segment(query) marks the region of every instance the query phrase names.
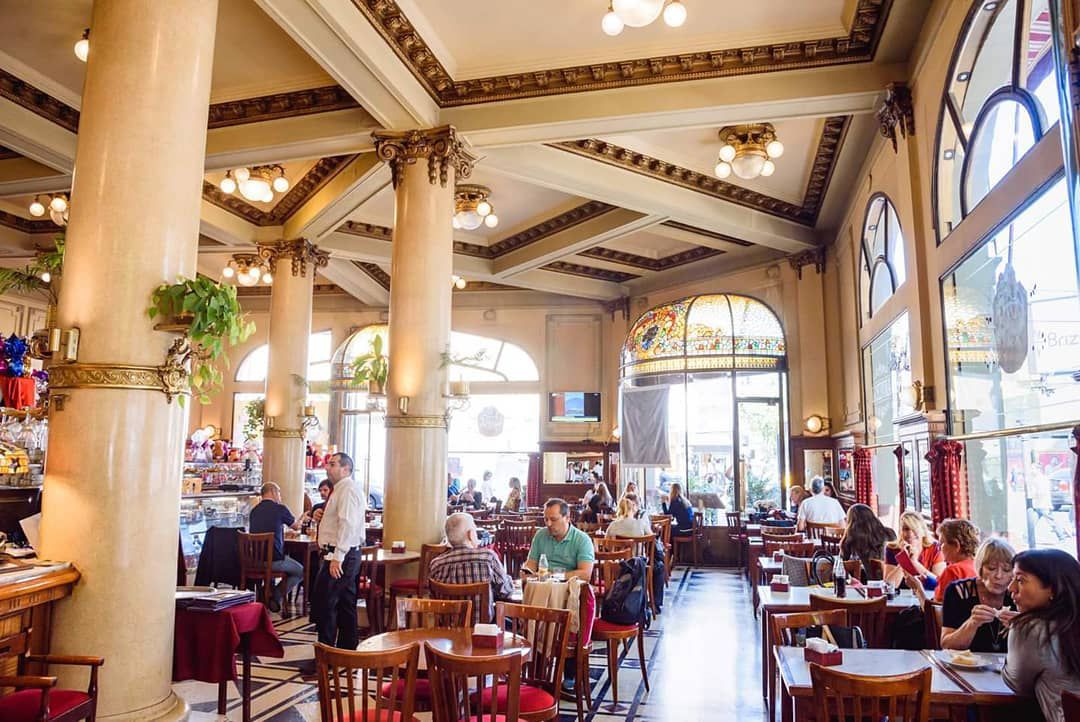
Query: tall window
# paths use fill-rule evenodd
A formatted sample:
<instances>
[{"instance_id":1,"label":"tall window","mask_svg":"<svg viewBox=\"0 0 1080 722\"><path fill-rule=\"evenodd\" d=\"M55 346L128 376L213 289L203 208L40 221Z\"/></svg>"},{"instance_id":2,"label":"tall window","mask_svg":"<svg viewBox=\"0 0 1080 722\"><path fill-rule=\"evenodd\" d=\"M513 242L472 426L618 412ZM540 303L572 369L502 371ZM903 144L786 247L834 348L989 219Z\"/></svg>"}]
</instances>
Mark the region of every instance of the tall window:
<instances>
[{"instance_id":1,"label":"tall window","mask_svg":"<svg viewBox=\"0 0 1080 722\"><path fill-rule=\"evenodd\" d=\"M863 364L868 444L889 444L897 439L897 421L914 411L903 391L912 385L909 344L909 316L905 311L863 349ZM899 470L894 456L889 449L879 449L873 456L873 476L878 497L879 513L885 517L900 504Z\"/></svg>"},{"instance_id":2,"label":"tall window","mask_svg":"<svg viewBox=\"0 0 1080 722\"><path fill-rule=\"evenodd\" d=\"M934 176L937 231L939 242L988 194L1059 117L1049 23L1047 0L975 0L969 13L965 33L955 50L944 92Z\"/></svg>"},{"instance_id":3,"label":"tall window","mask_svg":"<svg viewBox=\"0 0 1080 722\"><path fill-rule=\"evenodd\" d=\"M906 280L906 269L903 236L894 206L884 194L878 194L872 197L867 209L861 244L860 285L862 299L863 319L868 319L881 308L884 304Z\"/></svg>"}]
</instances>

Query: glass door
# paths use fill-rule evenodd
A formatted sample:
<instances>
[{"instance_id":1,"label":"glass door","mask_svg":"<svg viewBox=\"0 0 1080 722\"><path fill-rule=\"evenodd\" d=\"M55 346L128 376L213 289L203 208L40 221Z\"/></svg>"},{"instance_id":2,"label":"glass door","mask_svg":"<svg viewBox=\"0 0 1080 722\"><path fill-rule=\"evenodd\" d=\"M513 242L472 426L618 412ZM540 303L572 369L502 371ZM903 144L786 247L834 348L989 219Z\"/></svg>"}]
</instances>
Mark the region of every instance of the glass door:
<instances>
[{"instance_id":1,"label":"glass door","mask_svg":"<svg viewBox=\"0 0 1080 722\"><path fill-rule=\"evenodd\" d=\"M385 453L386 438L383 413L375 411L357 410L346 409L341 414L341 449L355 460L354 478L363 484L368 496L374 491L377 499L381 499L384 491Z\"/></svg>"},{"instance_id":2,"label":"glass door","mask_svg":"<svg viewBox=\"0 0 1080 722\"><path fill-rule=\"evenodd\" d=\"M782 460L782 405L779 398L767 399L738 399L737 404L736 429L736 454L739 461L736 473L736 484L738 491L738 509L752 509L757 502L769 502L779 507L781 498Z\"/></svg>"}]
</instances>

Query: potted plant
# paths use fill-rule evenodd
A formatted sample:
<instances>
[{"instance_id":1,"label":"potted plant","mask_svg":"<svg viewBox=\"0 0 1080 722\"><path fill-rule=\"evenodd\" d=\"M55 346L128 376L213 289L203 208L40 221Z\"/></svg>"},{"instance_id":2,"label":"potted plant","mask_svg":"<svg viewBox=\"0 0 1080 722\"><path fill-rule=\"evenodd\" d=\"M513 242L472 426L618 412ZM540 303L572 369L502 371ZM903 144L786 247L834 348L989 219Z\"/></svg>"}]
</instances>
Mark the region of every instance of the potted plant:
<instances>
[{"instance_id":1,"label":"potted plant","mask_svg":"<svg viewBox=\"0 0 1080 722\"><path fill-rule=\"evenodd\" d=\"M261 398L248 402L245 407L244 436L246 440L251 440L256 439L262 436L264 427L265 407L265 398Z\"/></svg>"},{"instance_id":2,"label":"potted plant","mask_svg":"<svg viewBox=\"0 0 1080 722\"><path fill-rule=\"evenodd\" d=\"M223 378L219 363L228 368L228 359L225 353L226 344L234 346L246 340L255 330L254 323L247 319L240 306L234 286L219 284L204 276L199 276L193 279L179 277L175 284L160 284L152 294L152 304L146 311L150 319L162 319L155 329L186 333L188 344L179 355L179 364L188 365L188 377L192 392L202 404L209 403L209 392L219 389Z\"/></svg>"},{"instance_id":3,"label":"potted plant","mask_svg":"<svg viewBox=\"0 0 1080 722\"><path fill-rule=\"evenodd\" d=\"M369 352L355 358L351 364L352 380L353 385L367 384L369 394L376 395L384 395L386 382L388 374L388 359L383 353L383 336L375 335L371 342Z\"/></svg>"},{"instance_id":4,"label":"potted plant","mask_svg":"<svg viewBox=\"0 0 1080 722\"><path fill-rule=\"evenodd\" d=\"M32 262L22 269L8 268L0 268L0 294L11 292L24 293L40 292L48 298L48 306L46 326L52 326L58 295L58 283L62 270L65 248L65 234L62 232L54 237L55 248L51 250L39 251Z\"/></svg>"}]
</instances>

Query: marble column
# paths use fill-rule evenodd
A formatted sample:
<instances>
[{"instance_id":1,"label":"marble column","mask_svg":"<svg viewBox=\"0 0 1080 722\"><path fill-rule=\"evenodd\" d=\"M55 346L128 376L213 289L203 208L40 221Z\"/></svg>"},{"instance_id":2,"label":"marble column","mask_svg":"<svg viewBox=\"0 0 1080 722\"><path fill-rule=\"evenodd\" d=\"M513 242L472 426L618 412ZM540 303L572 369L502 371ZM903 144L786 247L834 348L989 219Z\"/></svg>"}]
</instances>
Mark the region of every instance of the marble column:
<instances>
[{"instance_id":1,"label":"marble column","mask_svg":"<svg viewBox=\"0 0 1080 722\"><path fill-rule=\"evenodd\" d=\"M303 510L303 502L306 447L301 422L307 395L308 352L313 300L313 286L316 269L327 266L329 255L304 239L297 239L260 244L259 255L268 262L273 276L269 330L269 357L266 387L265 417L274 421L264 425L262 480L276 482L282 489L282 501L298 516Z\"/></svg>"},{"instance_id":2,"label":"marble column","mask_svg":"<svg viewBox=\"0 0 1080 722\"><path fill-rule=\"evenodd\" d=\"M82 331L76 362L51 365L50 438L41 530L41 557L71 561L82 575L70 598L56 603L51 634L53 653L101 655L106 661L100 675L99 720L173 719L185 716L188 709L171 691L175 572L183 450L188 411L171 396L175 380L162 369L176 334L156 331L146 313L155 286L195 274L207 122L218 0L191 0L183 3L112 0L94 3L91 24L94 41L86 68L62 289L57 312L58 327ZM61 687L85 686L85 671L57 666Z\"/></svg>"},{"instance_id":3,"label":"marble column","mask_svg":"<svg viewBox=\"0 0 1080 722\"><path fill-rule=\"evenodd\" d=\"M446 127L408 132L378 132L373 135L379 157L390 164L395 192L395 218L393 238L389 316L389 370L387 390L384 541L403 540L414 550L422 543L435 543L442 537L445 514L447 434L444 370L440 368L441 353L449 349L453 242L452 222L455 180L469 176L474 158L460 144L453 127Z\"/></svg>"}]
</instances>

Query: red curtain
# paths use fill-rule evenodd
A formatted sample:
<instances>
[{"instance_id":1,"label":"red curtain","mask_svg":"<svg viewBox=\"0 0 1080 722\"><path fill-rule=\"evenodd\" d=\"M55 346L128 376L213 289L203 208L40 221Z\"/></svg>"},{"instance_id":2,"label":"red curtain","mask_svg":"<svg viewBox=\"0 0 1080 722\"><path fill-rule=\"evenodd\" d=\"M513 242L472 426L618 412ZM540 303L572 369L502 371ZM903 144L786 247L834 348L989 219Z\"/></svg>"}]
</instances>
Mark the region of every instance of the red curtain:
<instances>
[{"instance_id":1,"label":"red curtain","mask_svg":"<svg viewBox=\"0 0 1080 722\"><path fill-rule=\"evenodd\" d=\"M898 481L899 497L901 509L903 512L906 501L906 482L904 464L904 455L905 451L902 444L898 444L893 450L893 454L897 457L898 473Z\"/></svg>"},{"instance_id":2,"label":"red curtain","mask_svg":"<svg viewBox=\"0 0 1080 722\"><path fill-rule=\"evenodd\" d=\"M872 451L864 448L856 448L853 455L854 461L854 471L856 498L856 502L865 504L875 508L874 499L872 473Z\"/></svg>"},{"instance_id":3,"label":"red curtain","mask_svg":"<svg viewBox=\"0 0 1080 722\"><path fill-rule=\"evenodd\" d=\"M529 507L534 507L541 506L546 500L541 498L542 470L542 458L539 453L529 454L529 460L528 475L526 487L526 502Z\"/></svg>"},{"instance_id":4,"label":"red curtain","mask_svg":"<svg viewBox=\"0 0 1080 722\"><path fill-rule=\"evenodd\" d=\"M1080 502L1080 458L1074 462L1074 475L1073 484L1074 504L1073 509L1075 510ZM1080 457L1080 424L1072 429L1072 434L1074 441L1074 445L1069 448ZM1076 515L1075 523L1077 531L1077 537L1078 551L1080 551L1080 515Z\"/></svg>"},{"instance_id":5,"label":"red curtain","mask_svg":"<svg viewBox=\"0 0 1080 722\"><path fill-rule=\"evenodd\" d=\"M941 439L934 442L925 458L930 462L932 493L932 519L935 527L945 518L968 518L968 495L966 481L961 474L961 463L963 446L960 442Z\"/></svg>"}]
</instances>

